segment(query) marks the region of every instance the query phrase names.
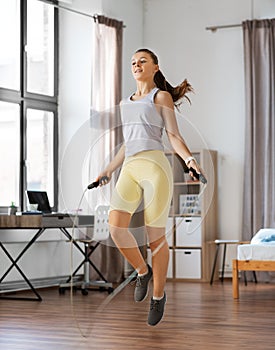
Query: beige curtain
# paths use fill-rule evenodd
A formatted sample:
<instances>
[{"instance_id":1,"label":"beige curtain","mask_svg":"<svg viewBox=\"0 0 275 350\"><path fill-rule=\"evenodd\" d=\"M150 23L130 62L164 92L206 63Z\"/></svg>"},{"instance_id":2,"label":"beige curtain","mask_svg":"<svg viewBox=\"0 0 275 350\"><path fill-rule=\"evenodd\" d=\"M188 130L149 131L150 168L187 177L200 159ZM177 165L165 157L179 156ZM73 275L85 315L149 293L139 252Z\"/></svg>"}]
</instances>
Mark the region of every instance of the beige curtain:
<instances>
[{"instance_id":1,"label":"beige curtain","mask_svg":"<svg viewBox=\"0 0 275 350\"><path fill-rule=\"evenodd\" d=\"M91 102L91 145L89 154L90 160L90 179L95 179L102 170L109 162L120 147L122 138L121 133L119 113L119 105L121 98L122 64L122 53L123 23L114 19L107 18L103 16L97 16L94 30L93 47L93 60ZM93 254L93 260L106 279L110 282L119 282L123 276L123 271L124 261L120 253L115 247L110 238L100 245ZM114 178L110 185L89 192L89 203L92 212L97 205L104 204L109 204L112 189L114 182ZM90 274L91 279L95 279L98 277L91 269Z\"/></svg>"},{"instance_id":2,"label":"beige curtain","mask_svg":"<svg viewBox=\"0 0 275 350\"><path fill-rule=\"evenodd\" d=\"M243 240L249 240L260 228L267 227L275 227L275 110L275 19L268 19L264 20L255 20L243 22L245 73L246 113L245 158L243 208Z\"/></svg>"},{"instance_id":3,"label":"beige curtain","mask_svg":"<svg viewBox=\"0 0 275 350\"><path fill-rule=\"evenodd\" d=\"M275 98L275 19L269 20L256 20L243 22L244 53L245 67L246 120L245 139L245 157L243 207L243 240L250 240L255 233L261 228L268 227L275 227L275 114L274 110ZM272 273L264 272L259 272L257 276L258 281L268 281L273 279ZM247 277L252 280L252 274L247 272Z\"/></svg>"}]
</instances>

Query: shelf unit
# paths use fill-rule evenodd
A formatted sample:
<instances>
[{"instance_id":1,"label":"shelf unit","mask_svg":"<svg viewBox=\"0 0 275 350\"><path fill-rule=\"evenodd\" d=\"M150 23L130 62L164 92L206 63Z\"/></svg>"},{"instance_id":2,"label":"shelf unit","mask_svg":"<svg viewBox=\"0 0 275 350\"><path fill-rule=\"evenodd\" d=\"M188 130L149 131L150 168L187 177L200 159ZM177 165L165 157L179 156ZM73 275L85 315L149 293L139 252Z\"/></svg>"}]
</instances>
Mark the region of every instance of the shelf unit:
<instances>
[{"instance_id":1,"label":"shelf unit","mask_svg":"<svg viewBox=\"0 0 275 350\"><path fill-rule=\"evenodd\" d=\"M174 179L173 199L171 205L166 231L167 239L169 244L170 258L167 278L178 280L187 280L210 281L211 269L214 256L214 246L208 243L215 240L217 236L217 151L203 149L199 151L193 151L192 153L203 169L208 181L206 187L198 181L193 181L188 173L183 173L186 168L184 161L177 154L169 152L166 155L171 163ZM186 206L182 206L181 195L185 195L185 202ZM147 255L150 263L150 251L148 250ZM199 194L199 206L196 199Z\"/></svg>"}]
</instances>

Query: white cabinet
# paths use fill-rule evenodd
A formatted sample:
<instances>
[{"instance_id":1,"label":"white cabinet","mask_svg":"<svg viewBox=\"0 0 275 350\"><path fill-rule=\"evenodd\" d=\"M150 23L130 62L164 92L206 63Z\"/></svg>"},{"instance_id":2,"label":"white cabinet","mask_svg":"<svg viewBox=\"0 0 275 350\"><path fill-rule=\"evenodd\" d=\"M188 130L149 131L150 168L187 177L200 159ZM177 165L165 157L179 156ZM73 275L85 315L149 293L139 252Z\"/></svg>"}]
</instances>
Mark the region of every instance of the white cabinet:
<instances>
[{"instance_id":1,"label":"white cabinet","mask_svg":"<svg viewBox=\"0 0 275 350\"><path fill-rule=\"evenodd\" d=\"M202 236L201 217L193 217L187 216L189 217L177 217L176 216L175 221L176 243L174 244L177 246L194 247L201 247L202 245Z\"/></svg>"},{"instance_id":2,"label":"white cabinet","mask_svg":"<svg viewBox=\"0 0 275 350\"><path fill-rule=\"evenodd\" d=\"M216 240L217 234L217 180L216 176L217 160L217 151L203 149L191 152L204 170L208 185L204 186L201 182L192 180L188 174L184 173L186 166L184 162L176 154L167 152L167 156L172 166L174 185L173 198L166 230L171 232L167 234L172 260L172 273L171 274L173 279L184 279L210 281L212 263L214 256L214 246L207 242ZM174 228L168 230L171 226Z\"/></svg>"},{"instance_id":3,"label":"white cabinet","mask_svg":"<svg viewBox=\"0 0 275 350\"><path fill-rule=\"evenodd\" d=\"M194 279L201 279L201 249L175 249L175 278Z\"/></svg>"}]
</instances>

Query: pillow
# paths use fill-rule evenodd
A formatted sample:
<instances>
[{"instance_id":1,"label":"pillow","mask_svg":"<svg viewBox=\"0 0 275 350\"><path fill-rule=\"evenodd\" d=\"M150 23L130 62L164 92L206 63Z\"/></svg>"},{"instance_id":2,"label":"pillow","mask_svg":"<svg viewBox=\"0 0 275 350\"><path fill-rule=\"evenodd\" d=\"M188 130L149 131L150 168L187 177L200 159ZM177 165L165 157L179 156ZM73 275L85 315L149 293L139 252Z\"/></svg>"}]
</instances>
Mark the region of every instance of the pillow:
<instances>
[{"instance_id":1,"label":"pillow","mask_svg":"<svg viewBox=\"0 0 275 350\"><path fill-rule=\"evenodd\" d=\"M251 244L268 244L275 245L275 228L262 228L264 229L260 229L253 237L251 241Z\"/></svg>"}]
</instances>

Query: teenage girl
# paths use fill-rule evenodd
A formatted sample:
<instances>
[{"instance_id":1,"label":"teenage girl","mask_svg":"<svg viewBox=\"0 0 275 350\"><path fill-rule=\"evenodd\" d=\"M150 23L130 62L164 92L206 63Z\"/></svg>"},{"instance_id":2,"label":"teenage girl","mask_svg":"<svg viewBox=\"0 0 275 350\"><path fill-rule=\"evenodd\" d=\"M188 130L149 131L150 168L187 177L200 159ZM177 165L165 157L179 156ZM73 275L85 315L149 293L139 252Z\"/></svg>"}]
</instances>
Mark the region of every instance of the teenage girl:
<instances>
[{"instance_id":1,"label":"teenage girl","mask_svg":"<svg viewBox=\"0 0 275 350\"><path fill-rule=\"evenodd\" d=\"M127 99L121 102L121 114L124 142L117 154L97 179L108 179L100 183L103 185L109 182L114 171L122 165L121 171L114 191L111 200L109 218L110 233L114 242L122 254L138 273L134 296L136 302L144 301L148 293L149 281L153 277L153 290L148 317L148 324L154 326L162 319L166 300L165 287L169 256L169 248L166 240L165 231L172 196L173 182L173 177L170 165L164 153L162 138L163 130L165 130L172 147L177 154L184 160L188 168L192 167L199 173L203 172L192 155L179 132L174 110L176 102L183 98L189 99L185 94L192 91L191 85L185 80L175 88L168 83L159 69L157 56L151 51L147 49L138 49L132 57L132 73L136 83L136 91ZM144 204L144 217L150 248L152 252L152 267L145 262L134 237L128 230L131 217L138 207L142 199Z\"/></svg>"}]
</instances>

